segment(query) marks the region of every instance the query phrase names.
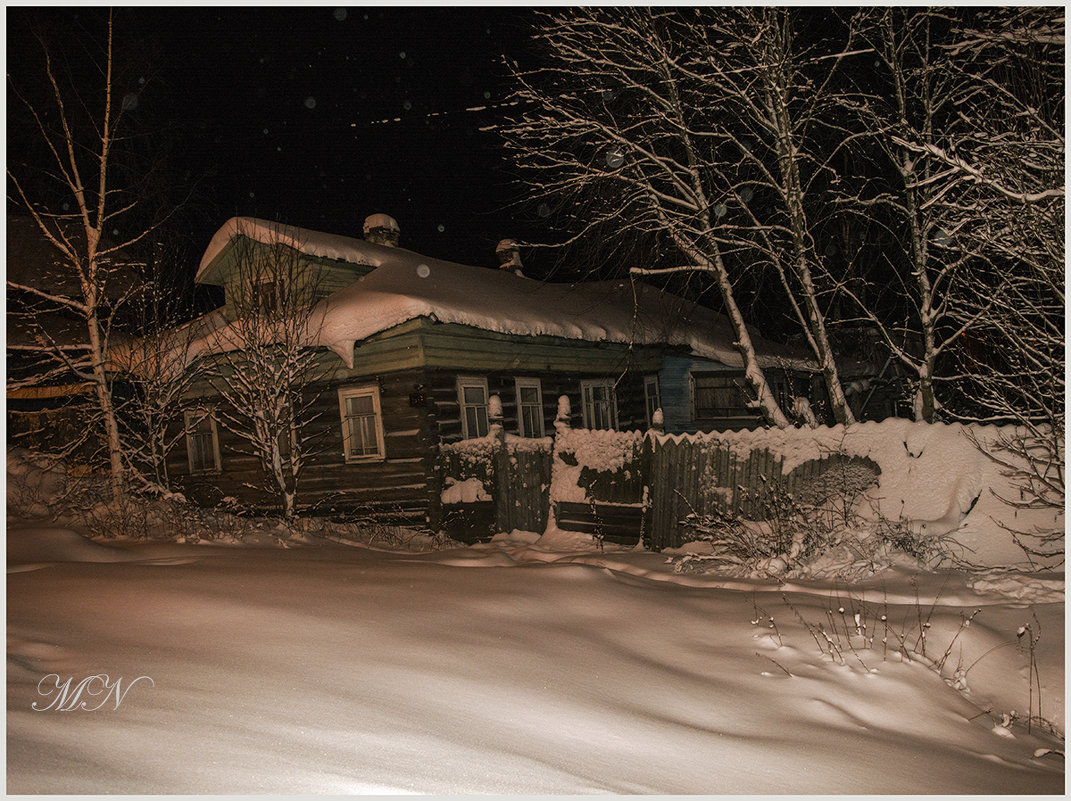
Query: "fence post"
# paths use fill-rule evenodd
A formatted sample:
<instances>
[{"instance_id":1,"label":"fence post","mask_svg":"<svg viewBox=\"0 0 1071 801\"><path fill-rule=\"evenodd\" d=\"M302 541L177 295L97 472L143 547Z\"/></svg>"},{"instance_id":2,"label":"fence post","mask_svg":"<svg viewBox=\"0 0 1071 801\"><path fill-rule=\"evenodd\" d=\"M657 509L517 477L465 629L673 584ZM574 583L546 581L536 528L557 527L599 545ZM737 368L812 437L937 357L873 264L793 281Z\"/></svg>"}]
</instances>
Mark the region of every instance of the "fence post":
<instances>
[{"instance_id":1,"label":"fence post","mask_svg":"<svg viewBox=\"0 0 1071 801\"><path fill-rule=\"evenodd\" d=\"M511 488L509 484L508 460L509 456L506 444L501 398L497 395L491 395L488 400L489 437L494 440L491 477L492 485L491 490L495 511L495 523L497 531L507 533L512 530Z\"/></svg>"},{"instance_id":2,"label":"fence post","mask_svg":"<svg viewBox=\"0 0 1071 801\"><path fill-rule=\"evenodd\" d=\"M558 397L557 413L554 422L554 427L557 433L571 428L570 417L571 419L571 403L569 397L564 394Z\"/></svg>"},{"instance_id":3,"label":"fence post","mask_svg":"<svg viewBox=\"0 0 1071 801\"><path fill-rule=\"evenodd\" d=\"M656 528L654 521L654 500L655 490L652 486L652 480L654 472L654 461L655 437L664 433L664 415L662 409L658 407L652 415L651 427L644 439L643 447L640 462L641 480L643 489L643 514L640 535L646 549L652 549L653 543L653 533Z\"/></svg>"}]
</instances>

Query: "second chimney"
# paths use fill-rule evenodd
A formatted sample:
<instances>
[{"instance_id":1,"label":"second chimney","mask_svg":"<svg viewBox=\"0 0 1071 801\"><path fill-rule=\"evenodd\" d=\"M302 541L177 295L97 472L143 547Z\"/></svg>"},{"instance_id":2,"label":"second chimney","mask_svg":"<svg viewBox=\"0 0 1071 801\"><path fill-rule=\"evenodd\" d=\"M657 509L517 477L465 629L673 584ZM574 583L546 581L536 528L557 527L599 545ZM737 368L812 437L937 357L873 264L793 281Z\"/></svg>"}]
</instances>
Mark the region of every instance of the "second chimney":
<instances>
[{"instance_id":1,"label":"second chimney","mask_svg":"<svg viewBox=\"0 0 1071 801\"><path fill-rule=\"evenodd\" d=\"M515 240L511 239L502 239L496 247L496 255L499 265L499 269L506 270L511 270L517 275L523 277L523 266L521 261L519 247Z\"/></svg>"}]
</instances>

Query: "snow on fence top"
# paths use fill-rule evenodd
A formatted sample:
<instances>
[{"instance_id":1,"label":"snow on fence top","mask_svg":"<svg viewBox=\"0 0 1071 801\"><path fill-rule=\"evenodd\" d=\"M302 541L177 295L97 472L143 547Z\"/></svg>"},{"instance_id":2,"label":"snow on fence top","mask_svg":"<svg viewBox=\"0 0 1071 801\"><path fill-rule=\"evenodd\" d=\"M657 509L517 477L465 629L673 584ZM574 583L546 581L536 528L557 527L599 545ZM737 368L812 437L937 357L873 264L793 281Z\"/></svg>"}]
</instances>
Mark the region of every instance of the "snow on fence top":
<instances>
[{"instance_id":1,"label":"snow on fence top","mask_svg":"<svg viewBox=\"0 0 1071 801\"><path fill-rule=\"evenodd\" d=\"M564 284L538 282L513 273L428 258L408 250L381 246L367 241L306 230L250 218L231 218L211 240L197 273L200 280L231 239L239 235L270 243L283 243L310 255L376 266L371 273L320 302L309 318L317 323L308 333L309 344L328 347L352 367L354 343L410 320L424 317L441 323L454 323L499 333L601 342L684 345L695 355L733 366L743 366L730 324L724 316L647 285L625 281L605 281ZM816 370L810 358L796 350L755 336L756 347L763 365ZM225 333L220 332L208 347L227 349Z\"/></svg>"},{"instance_id":2,"label":"snow on fence top","mask_svg":"<svg viewBox=\"0 0 1071 801\"><path fill-rule=\"evenodd\" d=\"M660 441L715 441L730 448L737 457L745 460L752 450L766 449L784 458L783 475L806 462L836 454L869 458L881 468L877 486L866 493L857 511L865 518L881 516L893 521L904 520L918 532L933 534L949 533L968 550L974 564L997 565L1019 563L1024 555L1009 532L1063 531L1064 510L1056 508L1017 508L1023 477L1030 474L1032 467L1001 448L1001 443L1013 437L1016 428L949 423L927 424L894 417L883 421L815 428L761 429L682 435L653 434ZM990 457L996 455L1004 465Z\"/></svg>"}]
</instances>

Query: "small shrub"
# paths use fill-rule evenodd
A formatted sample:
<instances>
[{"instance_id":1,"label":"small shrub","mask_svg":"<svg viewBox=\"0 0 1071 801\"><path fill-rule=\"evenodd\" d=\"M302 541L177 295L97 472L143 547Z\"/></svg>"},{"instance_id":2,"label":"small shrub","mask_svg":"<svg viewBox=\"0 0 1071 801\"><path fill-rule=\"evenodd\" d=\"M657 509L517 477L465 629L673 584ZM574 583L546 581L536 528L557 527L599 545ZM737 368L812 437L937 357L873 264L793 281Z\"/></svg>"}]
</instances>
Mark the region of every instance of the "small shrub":
<instances>
[{"instance_id":1,"label":"small shrub","mask_svg":"<svg viewBox=\"0 0 1071 801\"><path fill-rule=\"evenodd\" d=\"M715 571L736 576L770 576L779 578L818 577L850 580L865 577L888 567L904 555L928 568L953 558L955 545L949 536L922 534L904 520L893 521L880 516L868 521L859 512L860 504L879 476L878 467L870 460L835 453L823 460L821 471L790 493L786 481L765 481L759 490L737 487L738 508L749 509L752 520L733 515L729 501L708 488L704 513L692 510L681 522L683 542L709 543L709 553L691 553L679 558L674 568L679 572Z\"/></svg>"},{"instance_id":2,"label":"small shrub","mask_svg":"<svg viewBox=\"0 0 1071 801\"><path fill-rule=\"evenodd\" d=\"M1063 739L1062 731L1042 715L1042 688L1037 659L1037 645L1040 639L1040 622L1035 614L1015 632L1015 638L995 645L969 664L950 661L957 645L967 634L981 609L961 613L960 623L938 655L939 645L930 641L935 630L933 618L941 593L929 604L920 599L916 584L914 607L897 622L893 620L887 600L875 602L856 597L850 592L831 594L825 613L815 620L812 612L806 615L783 592L781 597L785 605L808 632L822 657L831 663L843 666L858 665L865 673L873 672L875 663L893 660L922 664L938 674L949 687L966 694L971 693L967 681L970 671L990 654L999 649L1015 646L1026 660L1026 696L1028 713L1024 716L1013 710L996 715L991 707L978 714L991 716L1001 728L1010 729L1013 724L1021 721L1029 733L1035 728L1059 740ZM785 645L785 641L771 614L759 606L753 596L754 614L750 624L770 630L769 636L779 650ZM1009 681L1020 682L1022 677L1017 672ZM789 675L790 671L771 659Z\"/></svg>"}]
</instances>

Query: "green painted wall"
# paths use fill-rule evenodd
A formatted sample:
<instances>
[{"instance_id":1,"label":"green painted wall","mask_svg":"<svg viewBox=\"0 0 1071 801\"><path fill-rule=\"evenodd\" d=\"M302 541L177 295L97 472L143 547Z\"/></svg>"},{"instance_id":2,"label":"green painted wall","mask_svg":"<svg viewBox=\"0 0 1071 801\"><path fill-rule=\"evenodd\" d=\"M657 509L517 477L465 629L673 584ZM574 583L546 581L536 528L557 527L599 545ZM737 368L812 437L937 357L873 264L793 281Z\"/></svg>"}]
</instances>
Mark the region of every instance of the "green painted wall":
<instances>
[{"instance_id":1,"label":"green painted wall","mask_svg":"<svg viewBox=\"0 0 1071 801\"><path fill-rule=\"evenodd\" d=\"M353 370L341 366L334 377L346 378L420 367L463 370L468 372L515 371L529 374L552 373L570 373L596 375L612 375L626 371L657 372L661 367L664 348L656 346L630 346L626 343L590 342L545 336L521 336L496 333L456 324L439 324L422 318L404 323L358 344L355 349Z\"/></svg>"},{"instance_id":2,"label":"green painted wall","mask_svg":"<svg viewBox=\"0 0 1071 801\"><path fill-rule=\"evenodd\" d=\"M239 235L231 240L228 245L213 261L199 279L199 283L225 287L225 316L231 320L245 298L250 274L260 264L283 263L285 272L299 276L302 283L311 287L310 294L317 300L348 286L374 269L374 265L358 264L306 254L286 248L283 256L273 253L273 246Z\"/></svg>"}]
</instances>

